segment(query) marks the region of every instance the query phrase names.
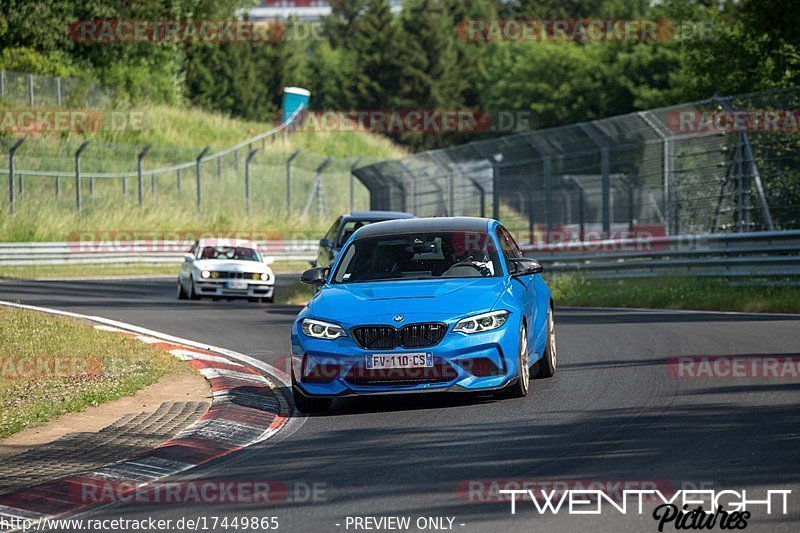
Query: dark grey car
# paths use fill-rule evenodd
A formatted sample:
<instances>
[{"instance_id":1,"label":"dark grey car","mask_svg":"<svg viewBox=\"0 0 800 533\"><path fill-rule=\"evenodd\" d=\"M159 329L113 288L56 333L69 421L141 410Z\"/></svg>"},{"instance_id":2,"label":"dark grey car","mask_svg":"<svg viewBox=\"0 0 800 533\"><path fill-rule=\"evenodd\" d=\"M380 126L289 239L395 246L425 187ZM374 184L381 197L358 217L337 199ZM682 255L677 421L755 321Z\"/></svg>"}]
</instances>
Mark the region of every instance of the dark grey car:
<instances>
[{"instance_id":1,"label":"dark grey car","mask_svg":"<svg viewBox=\"0 0 800 533\"><path fill-rule=\"evenodd\" d=\"M317 258L312 262L312 266L327 266L334 260L351 235L360 227L376 222L390 220L415 218L412 214L403 212L383 211L363 211L342 215L336 220L319 243Z\"/></svg>"}]
</instances>

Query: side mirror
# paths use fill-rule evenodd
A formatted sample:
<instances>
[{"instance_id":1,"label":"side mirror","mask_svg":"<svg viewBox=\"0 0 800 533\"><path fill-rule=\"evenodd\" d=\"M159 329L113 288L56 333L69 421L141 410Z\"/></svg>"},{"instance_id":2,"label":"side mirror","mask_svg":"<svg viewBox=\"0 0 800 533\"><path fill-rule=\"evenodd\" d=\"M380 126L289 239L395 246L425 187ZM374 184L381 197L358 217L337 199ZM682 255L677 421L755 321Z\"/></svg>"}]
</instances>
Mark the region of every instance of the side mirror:
<instances>
[{"instance_id":1,"label":"side mirror","mask_svg":"<svg viewBox=\"0 0 800 533\"><path fill-rule=\"evenodd\" d=\"M330 244L329 240L328 238L324 238L319 241L319 245L325 248L328 248Z\"/></svg>"},{"instance_id":2,"label":"side mirror","mask_svg":"<svg viewBox=\"0 0 800 533\"><path fill-rule=\"evenodd\" d=\"M510 261L516 268L510 273L512 277L531 275L543 273L544 268L537 260L526 258L514 258Z\"/></svg>"},{"instance_id":3,"label":"side mirror","mask_svg":"<svg viewBox=\"0 0 800 533\"><path fill-rule=\"evenodd\" d=\"M194 260L194 255L190 253L185 253L184 256L184 260L186 261L193 262Z\"/></svg>"},{"instance_id":4,"label":"side mirror","mask_svg":"<svg viewBox=\"0 0 800 533\"><path fill-rule=\"evenodd\" d=\"M320 287L325 285L327 276L329 271L329 267L316 267L306 271L301 275L300 282Z\"/></svg>"}]
</instances>

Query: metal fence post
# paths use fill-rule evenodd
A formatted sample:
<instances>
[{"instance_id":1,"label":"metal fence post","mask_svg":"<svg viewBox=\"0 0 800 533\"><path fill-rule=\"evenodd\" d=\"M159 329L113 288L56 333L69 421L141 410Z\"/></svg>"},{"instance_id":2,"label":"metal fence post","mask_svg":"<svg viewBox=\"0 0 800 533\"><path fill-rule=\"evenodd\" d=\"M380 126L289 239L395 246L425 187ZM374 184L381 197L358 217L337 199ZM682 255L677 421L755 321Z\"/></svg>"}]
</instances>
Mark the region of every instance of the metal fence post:
<instances>
[{"instance_id":1,"label":"metal fence post","mask_svg":"<svg viewBox=\"0 0 800 533\"><path fill-rule=\"evenodd\" d=\"M87 148L91 141L84 141L79 147L75 153L75 175L76 183L75 181L76 193L76 208L79 215L81 212L82 206L81 187L80 164L80 158L83 151Z\"/></svg>"},{"instance_id":2,"label":"metal fence post","mask_svg":"<svg viewBox=\"0 0 800 533\"><path fill-rule=\"evenodd\" d=\"M350 170L350 184L349 196L350 212L352 213L354 209L354 186L355 176L354 172L359 163L362 161L363 157L360 157L351 165Z\"/></svg>"},{"instance_id":3,"label":"metal fence post","mask_svg":"<svg viewBox=\"0 0 800 533\"><path fill-rule=\"evenodd\" d=\"M747 167L748 177L743 179L746 183L748 195L750 186L749 179L752 178L755 185L757 195L759 199L763 220L769 231L774 231L774 224L766 197L761 176L752 151L747 131L742 131L739 137L739 148L743 151L741 161L743 165ZM717 92L713 97L727 112L732 113L735 111L730 99ZM749 231L749 227L744 231Z\"/></svg>"},{"instance_id":4,"label":"metal fence post","mask_svg":"<svg viewBox=\"0 0 800 533\"><path fill-rule=\"evenodd\" d=\"M592 130L595 126L586 123L582 123L578 125L599 149L601 158L600 167L602 178L602 216L603 232L604 238L610 238L610 211L611 207L610 196L610 160L609 147L606 138Z\"/></svg>"},{"instance_id":5,"label":"metal fence post","mask_svg":"<svg viewBox=\"0 0 800 533\"><path fill-rule=\"evenodd\" d=\"M4 70L0 70L0 98L4 98L5 96L5 72Z\"/></svg>"},{"instance_id":6,"label":"metal fence post","mask_svg":"<svg viewBox=\"0 0 800 533\"><path fill-rule=\"evenodd\" d=\"M150 149L150 145L145 145L142 150L137 156L137 167L138 189L138 204L140 208L143 207L143 177L142 166L143 168L142 159L146 156Z\"/></svg>"},{"instance_id":7,"label":"metal fence post","mask_svg":"<svg viewBox=\"0 0 800 533\"><path fill-rule=\"evenodd\" d=\"M127 179L124 175L121 179L122 181L122 190L123 196L127 196Z\"/></svg>"},{"instance_id":8,"label":"metal fence post","mask_svg":"<svg viewBox=\"0 0 800 533\"><path fill-rule=\"evenodd\" d=\"M177 192L181 192L182 185L181 180L181 170L179 167L176 171L176 172Z\"/></svg>"},{"instance_id":9,"label":"metal fence post","mask_svg":"<svg viewBox=\"0 0 800 533\"><path fill-rule=\"evenodd\" d=\"M94 196L95 188L95 178L94 176L90 176L89 178L90 190L90 195L93 196Z\"/></svg>"},{"instance_id":10,"label":"metal fence post","mask_svg":"<svg viewBox=\"0 0 800 533\"><path fill-rule=\"evenodd\" d=\"M196 180L197 208L198 218L202 220L202 160L205 155L210 151L210 147L207 146L199 153L196 159Z\"/></svg>"},{"instance_id":11,"label":"metal fence post","mask_svg":"<svg viewBox=\"0 0 800 533\"><path fill-rule=\"evenodd\" d=\"M578 210L579 232L579 238L582 243L585 239L585 222L584 218L585 208L585 195L583 187L579 183L577 179L573 176L567 176L566 179L571 182L578 192Z\"/></svg>"},{"instance_id":12,"label":"metal fence post","mask_svg":"<svg viewBox=\"0 0 800 533\"><path fill-rule=\"evenodd\" d=\"M322 218L323 213L326 209L324 197L324 190L322 180L322 174L327 166L332 162L332 159L326 158L321 165L317 167L315 180L311 191L308 196L301 216L304 218L308 216L311 206L315 198L317 199L318 214L318 218Z\"/></svg>"},{"instance_id":13,"label":"metal fence post","mask_svg":"<svg viewBox=\"0 0 800 533\"><path fill-rule=\"evenodd\" d=\"M677 223L677 216L673 216L672 187L671 181L673 170L673 148L671 138L671 133L661 125L659 121L648 111L638 112L638 116L652 129L662 142L663 146L662 151L663 178L662 193L662 197L664 217L664 223L667 236L677 233L674 228L673 219Z\"/></svg>"},{"instance_id":14,"label":"metal fence post","mask_svg":"<svg viewBox=\"0 0 800 533\"><path fill-rule=\"evenodd\" d=\"M479 210L481 218L485 218L485 190L483 186L475 179L470 176L466 176L473 185L478 191L480 196L479 201Z\"/></svg>"},{"instance_id":15,"label":"metal fence post","mask_svg":"<svg viewBox=\"0 0 800 533\"><path fill-rule=\"evenodd\" d=\"M287 216L291 216L291 204L292 200L291 185L291 165L293 161L302 151L296 151L287 159L286 166L286 175L287 193L286 202L287 212Z\"/></svg>"},{"instance_id":16,"label":"metal fence post","mask_svg":"<svg viewBox=\"0 0 800 533\"><path fill-rule=\"evenodd\" d=\"M492 210L494 220L499 220L500 202L500 192L499 188L500 170L500 165L502 164L504 157L502 153L496 153L492 159L493 174L492 181L493 187Z\"/></svg>"},{"instance_id":17,"label":"metal fence post","mask_svg":"<svg viewBox=\"0 0 800 533\"><path fill-rule=\"evenodd\" d=\"M55 192L56 198L59 198L60 196L60 177L62 176L56 176L55 183Z\"/></svg>"},{"instance_id":18,"label":"metal fence post","mask_svg":"<svg viewBox=\"0 0 800 533\"><path fill-rule=\"evenodd\" d=\"M62 78L57 76L56 81L56 94L57 106L61 108L63 100L62 87Z\"/></svg>"},{"instance_id":19,"label":"metal fence post","mask_svg":"<svg viewBox=\"0 0 800 533\"><path fill-rule=\"evenodd\" d=\"M28 74L28 82L29 102L29 106L32 107L35 105L34 89L33 78L33 74Z\"/></svg>"},{"instance_id":20,"label":"metal fence post","mask_svg":"<svg viewBox=\"0 0 800 533\"><path fill-rule=\"evenodd\" d=\"M545 203L544 208L546 232L546 240L547 244L550 244L553 224L552 218L552 160L550 156L544 157L543 166L543 170L544 174L543 179L543 183L545 191Z\"/></svg>"},{"instance_id":21,"label":"metal fence post","mask_svg":"<svg viewBox=\"0 0 800 533\"><path fill-rule=\"evenodd\" d=\"M222 172L222 157L218 157L217 160L217 177L220 178L221 178Z\"/></svg>"},{"instance_id":22,"label":"metal fence post","mask_svg":"<svg viewBox=\"0 0 800 533\"><path fill-rule=\"evenodd\" d=\"M253 158L259 150L257 149L249 149L249 151L245 161L245 184L246 206L247 216L250 217L251 213L251 201L250 178L250 165Z\"/></svg>"},{"instance_id":23,"label":"metal fence post","mask_svg":"<svg viewBox=\"0 0 800 533\"><path fill-rule=\"evenodd\" d=\"M24 138L19 138L9 150L9 200L10 212L12 215L15 211L14 184L14 174L15 170L14 165L15 153L25 140Z\"/></svg>"}]
</instances>

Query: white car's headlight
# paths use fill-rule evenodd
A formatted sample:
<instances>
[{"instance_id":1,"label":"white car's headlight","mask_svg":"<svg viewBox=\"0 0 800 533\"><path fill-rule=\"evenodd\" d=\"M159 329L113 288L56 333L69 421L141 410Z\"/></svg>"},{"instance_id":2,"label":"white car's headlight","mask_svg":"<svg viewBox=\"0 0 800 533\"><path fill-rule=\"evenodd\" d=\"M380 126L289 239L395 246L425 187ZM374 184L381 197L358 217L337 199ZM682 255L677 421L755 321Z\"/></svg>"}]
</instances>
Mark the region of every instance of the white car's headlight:
<instances>
[{"instance_id":1,"label":"white car's headlight","mask_svg":"<svg viewBox=\"0 0 800 533\"><path fill-rule=\"evenodd\" d=\"M509 312L504 310L475 315L461 320L455 325L453 332L461 332L469 334L493 330L499 328L506 322Z\"/></svg>"},{"instance_id":2,"label":"white car's headlight","mask_svg":"<svg viewBox=\"0 0 800 533\"><path fill-rule=\"evenodd\" d=\"M201 272L201 276L203 279L207 279L211 276L211 272L207 270L205 270Z\"/></svg>"},{"instance_id":3,"label":"white car's headlight","mask_svg":"<svg viewBox=\"0 0 800 533\"><path fill-rule=\"evenodd\" d=\"M267 273L263 273L260 275L260 279L263 281L267 281L270 279L270 275Z\"/></svg>"},{"instance_id":4,"label":"white car's headlight","mask_svg":"<svg viewBox=\"0 0 800 533\"><path fill-rule=\"evenodd\" d=\"M326 322L312 319L304 319L301 324L302 331L308 336L319 339L332 340L346 336L346 334L343 328L336 324Z\"/></svg>"}]
</instances>

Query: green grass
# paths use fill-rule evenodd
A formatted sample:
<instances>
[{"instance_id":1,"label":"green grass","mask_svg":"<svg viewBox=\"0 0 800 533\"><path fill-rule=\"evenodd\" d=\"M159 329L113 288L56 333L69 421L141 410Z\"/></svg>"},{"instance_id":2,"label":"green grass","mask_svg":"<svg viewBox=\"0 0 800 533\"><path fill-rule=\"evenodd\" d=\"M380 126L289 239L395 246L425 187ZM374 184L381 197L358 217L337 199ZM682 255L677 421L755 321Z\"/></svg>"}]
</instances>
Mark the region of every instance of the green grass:
<instances>
[{"instance_id":1,"label":"green grass","mask_svg":"<svg viewBox=\"0 0 800 533\"><path fill-rule=\"evenodd\" d=\"M7 192L0 201L0 242L49 241L71 240L81 233L101 235L105 232L205 232L234 231L267 233L273 238L317 238L340 213L350 211L350 168L361 157L361 164L404 155L405 151L381 136L359 132L325 133L300 131L252 146L259 150L251 165L251 216L247 214L244 177L244 152L223 158L219 166L215 160L202 165L202 215L197 212L197 181L194 167L182 170L180 191L177 172L156 176L154 194L150 177L145 176L143 190L143 208L138 207L138 185L136 177L126 179L127 194L123 194L122 179L96 178L92 192L91 173L135 172L137 155L145 144L153 145L143 161L144 170L193 161L202 147L211 146L212 152L221 150L271 128L272 124L243 121L195 109L155 107L144 110L148 119L141 130L102 131L79 134L30 136L17 152L16 165L17 169L73 172L75 151L84 138L92 141L81 158L82 213L77 213L75 177L68 175L60 178L58 192L54 177L24 176L22 194L17 193L16 214L8 217ZM322 175L324 199L322 205L313 197L308 213L303 213L319 168L327 158L335 158ZM369 207L369 192L356 179L353 205L356 210ZM302 151L291 167L291 189L287 190L286 160L296 150ZM14 138L0 135L0 153L6 154Z\"/></svg>"},{"instance_id":2,"label":"green grass","mask_svg":"<svg viewBox=\"0 0 800 533\"><path fill-rule=\"evenodd\" d=\"M315 287L297 281L290 286L290 288L276 292L275 298L276 303L299 305L305 305L315 293Z\"/></svg>"},{"instance_id":3,"label":"green grass","mask_svg":"<svg viewBox=\"0 0 800 533\"><path fill-rule=\"evenodd\" d=\"M637 307L642 308L759 312L777 312L800 313L800 287L756 285L750 286L734 285L724 279L687 277L668 277L621 280L617 281L603 280L588 280L575 276L555 275L548 279L556 305L567 306Z\"/></svg>"},{"instance_id":4,"label":"green grass","mask_svg":"<svg viewBox=\"0 0 800 533\"><path fill-rule=\"evenodd\" d=\"M177 277L179 265L150 265L142 264L120 265L102 265L86 264L84 265L47 265L9 266L3 267L0 273L0 279L71 278L114 277L145 276ZM311 267L308 262L287 261L274 263L269 266L275 273L296 273L306 270Z\"/></svg>"},{"instance_id":5,"label":"green grass","mask_svg":"<svg viewBox=\"0 0 800 533\"><path fill-rule=\"evenodd\" d=\"M169 374L193 371L190 367L162 350L116 333L96 330L92 325L68 318L51 316L31 311L0 307L0 439L29 427L40 425L67 413L81 411L88 407L131 395ZM32 369L52 368L53 361L60 361L63 366L56 373Z\"/></svg>"}]
</instances>

